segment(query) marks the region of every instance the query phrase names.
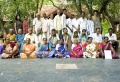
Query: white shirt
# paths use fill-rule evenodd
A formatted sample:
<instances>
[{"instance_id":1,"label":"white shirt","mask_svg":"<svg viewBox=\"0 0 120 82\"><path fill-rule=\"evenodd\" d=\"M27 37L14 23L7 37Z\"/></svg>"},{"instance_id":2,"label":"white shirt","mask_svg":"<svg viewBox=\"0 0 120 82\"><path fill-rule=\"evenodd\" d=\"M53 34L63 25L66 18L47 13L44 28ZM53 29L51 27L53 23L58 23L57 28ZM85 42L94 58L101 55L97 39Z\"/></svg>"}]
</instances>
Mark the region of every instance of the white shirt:
<instances>
[{"instance_id":1,"label":"white shirt","mask_svg":"<svg viewBox=\"0 0 120 82\"><path fill-rule=\"evenodd\" d=\"M87 18L85 18L83 19L82 17L78 19L78 21L80 26L80 30L82 33L82 29L87 29Z\"/></svg>"},{"instance_id":2,"label":"white shirt","mask_svg":"<svg viewBox=\"0 0 120 82\"><path fill-rule=\"evenodd\" d=\"M35 41L35 39L36 35L32 33L31 35L28 33L27 33L24 38L25 41L27 38L30 38L31 42Z\"/></svg>"},{"instance_id":3,"label":"white shirt","mask_svg":"<svg viewBox=\"0 0 120 82\"><path fill-rule=\"evenodd\" d=\"M37 29L40 29L42 25L40 18L38 21L38 18L34 18L33 23L34 27L35 25L35 30L37 33Z\"/></svg>"},{"instance_id":4,"label":"white shirt","mask_svg":"<svg viewBox=\"0 0 120 82\"><path fill-rule=\"evenodd\" d=\"M52 30L52 29L56 29L54 27L54 20L53 19L49 19L48 21L48 25L50 29L50 34Z\"/></svg>"},{"instance_id":5,"label":"white shirt","mask_svg":"<svg viewBox=\"0 0 120 82\"><path fill-rule=\"evenodd\" d=\"M110 39L108 40L113 40L117 41L117 37L116 34L112 33L112 36L108 35L110 34L108 33L104 35L106 36Z\"/></svg>"},{"instance_id":6,"label":"white shirt","mask_svg":"<svg viewBox=\"0 0 120 82\"><path fill-rule=\"evenodd\" d=\"M61 17L62 16L56 15L54 19L54 26L56 30L62 30Z\"/></svg>"},{"instance_id":7,"label":"white shirt","mask_svg":"<svg viewBox=\"0 0 120 82\"><path fill-rule=\"evenodd\" d=\"M49 28L48 27L48 19L46 18L41 18L42 26L42 31L44 32L48 32Z\"/></svg>"},{"instance_id":8,"label":"white shirt","mask_svg":"<svg viewBox=\"0 0 120 82\"><path fill-rule=\"evenodd\" d=\"M45 39L45 34L42 34L37 36L36 34L35 39L36 44L40 43L38 42L42 43L43 39L44 37Z\"/></svg>"},{"instance_id":9,"label":"white shirt","mask_svg":"<svg viewBox=\"0 0 120 82\"><path fill-rule=\"evenodd\" d=\"M78 19L74 18L73 20L72 18L72 25L74 25L78 30ZM73 34L76 30L77 31L73 26Z\"/></svg>"},{"instance_id":10,"label":"white shirt","mask_svg":"<svg viewBox=\"0 0 120 82\"><path fill-rule=\"evenodd\" d=\"M101 43L102 41L102 35L101 34L97 35L97 33L93 33L95 34L92 34L93 42Z\"/></svg>"},{"instance_id":11,"label":"white shirt","mask_svg":"<svg viewBox=\"0 0 120 82\"><path fill-rule=\"evenodd\" d=\"M72 27L72 19L69 18L67 19L67 25L69 26L69 28L67 27L68 30L68 33L69 35L72 35L72 33L70 29L72 29L73 30L73 27ZM69 28L71 28L69 29Z\"/></svg>"},{"instance_id":12,"label":"white shirt","mask_svg":"<svg viewBox=\"0 0 120 82\"><path fill-rule=\"evenodd\" d=\"M58 50L58 48L62 45L58 44L57 44L55 49ZM67 47L64 45L65 50L67 50Z\"/></svg>"},{"instance_id":13,"label":"white shirt","mask_svg":"<svg viewBox=\"0 0 120 82\"><path fill-rule=\"evenodd\" d=\"M93 21L88 19L87 22L87 32L91 33L90 34L90 35L94 33L94 22Z\"/></svg>"},{"instance_id":14,"label":"white shirt","mask_svg":"<svg viewBox=\"0 0 120 82\"><path fill-rule=\"evenodd\" d=\"M66 15L64 13L61 17L61 20L62 28L66 28L67 18L66 20Z\"/></svg>"}]
</instances>

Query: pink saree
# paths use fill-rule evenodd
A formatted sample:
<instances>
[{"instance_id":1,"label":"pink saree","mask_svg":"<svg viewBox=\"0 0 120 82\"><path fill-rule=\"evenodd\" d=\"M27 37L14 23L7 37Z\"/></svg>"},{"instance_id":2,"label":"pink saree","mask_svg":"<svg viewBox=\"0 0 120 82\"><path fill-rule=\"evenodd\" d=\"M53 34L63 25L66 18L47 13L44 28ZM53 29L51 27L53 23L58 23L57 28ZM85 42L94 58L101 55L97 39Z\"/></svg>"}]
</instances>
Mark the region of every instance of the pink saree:
<instances>
[{"instance_id":1,"label":"pink saree","mask_svg":"<svg viewBox=\"0 0 120 82\"><path fill-rule=\"evenodd\" d=\"M83 56L82 46L79 44L77 44L72 50L70 54L70 57L73 58L79 58Z\"/></svg>"}]
</instances>

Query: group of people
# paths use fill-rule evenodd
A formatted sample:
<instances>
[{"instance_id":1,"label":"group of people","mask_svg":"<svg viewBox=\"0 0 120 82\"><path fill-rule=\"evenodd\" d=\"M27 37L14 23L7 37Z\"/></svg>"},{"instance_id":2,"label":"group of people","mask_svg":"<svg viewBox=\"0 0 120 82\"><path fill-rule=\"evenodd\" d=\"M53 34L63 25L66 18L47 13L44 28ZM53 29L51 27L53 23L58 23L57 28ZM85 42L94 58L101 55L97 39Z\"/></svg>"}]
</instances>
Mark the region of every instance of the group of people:
<instances>
[{"instance_id":1,"label":"group of people","mask_svg":"<svg viewBox=\"0 0 120 82\"><path fill-rule=\"evenodd\" d=\"M13 58L17 57L24 58L104 58L105 56L104 50L111 50L113 60L114 59L118 59L118 47L119 43L117 42L117 38L116 34L113 33L113 28L112 30L111 25L107 17L102 14L99 17L98 12L99 11L95 11L93 16L90 15L92 14L88 14L87 19L85 16L85 12L82 12L80 18L78 18L78 16L73 14L69 14L69 18L68 19L66 15L68 10L64 9L63 10L62 16L60 10L57 10L57 16L56 14L55 18L53 14L50 15L49 19L47 18L46 13L43 13L42 17L40 17L40 14L36 14L36 18L34 18L32 27L29 27L29 25L27 21L27 17L25 15L25 20L22 22L19 15L18 17L17 15L14 25L14 30L12 29L10 29L8 34L4 41L4 44L0 46L2 56L1 57L6 59L7 58Z\"/></svg>"}]
</instances>

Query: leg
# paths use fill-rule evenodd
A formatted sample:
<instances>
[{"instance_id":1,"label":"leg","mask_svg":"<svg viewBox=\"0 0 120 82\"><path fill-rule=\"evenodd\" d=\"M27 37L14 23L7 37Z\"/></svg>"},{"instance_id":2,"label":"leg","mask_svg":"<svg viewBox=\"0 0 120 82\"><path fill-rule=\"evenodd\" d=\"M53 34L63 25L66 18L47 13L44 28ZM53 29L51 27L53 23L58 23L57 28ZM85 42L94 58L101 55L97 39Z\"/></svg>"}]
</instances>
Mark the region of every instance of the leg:
<instances>
[{"instance_id":1,"label":"leg","mask_svg":"<svg viewBox=\"0 0 120 82\"><path fill-rule=\"evenodd\" d=\"M114 47L115 52L118 52L118 48L119 44L116 40L113 44L112 42L113 49Z\"/></svg>"}]
</instances>

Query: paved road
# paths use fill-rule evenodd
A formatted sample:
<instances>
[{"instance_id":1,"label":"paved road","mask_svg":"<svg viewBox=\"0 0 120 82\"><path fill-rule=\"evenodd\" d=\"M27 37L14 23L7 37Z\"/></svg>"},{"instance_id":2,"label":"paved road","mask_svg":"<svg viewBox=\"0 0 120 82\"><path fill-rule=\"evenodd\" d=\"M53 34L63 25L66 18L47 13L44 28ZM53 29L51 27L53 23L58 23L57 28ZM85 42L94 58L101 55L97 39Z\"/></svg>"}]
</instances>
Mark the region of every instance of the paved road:
<instances>
[{"instance_id":1,"label":"paved road","mask_svg":"<svg viewBox=\"0 0 120 82\"><path fill-rule=\"evenodd\" d=\"M120 82L120 59L113 60L95 59L10 59L4 60L6 59L0 59L0 82ZM64 69L64 66L67 64L71 65L76 65L77 68L74 69L74 67L66 67L66 69ZM62 68L60 69L55 66L59 64L64 64ZM70 68L72 69L69 69Z\"/></svg>"}]
</instances>

